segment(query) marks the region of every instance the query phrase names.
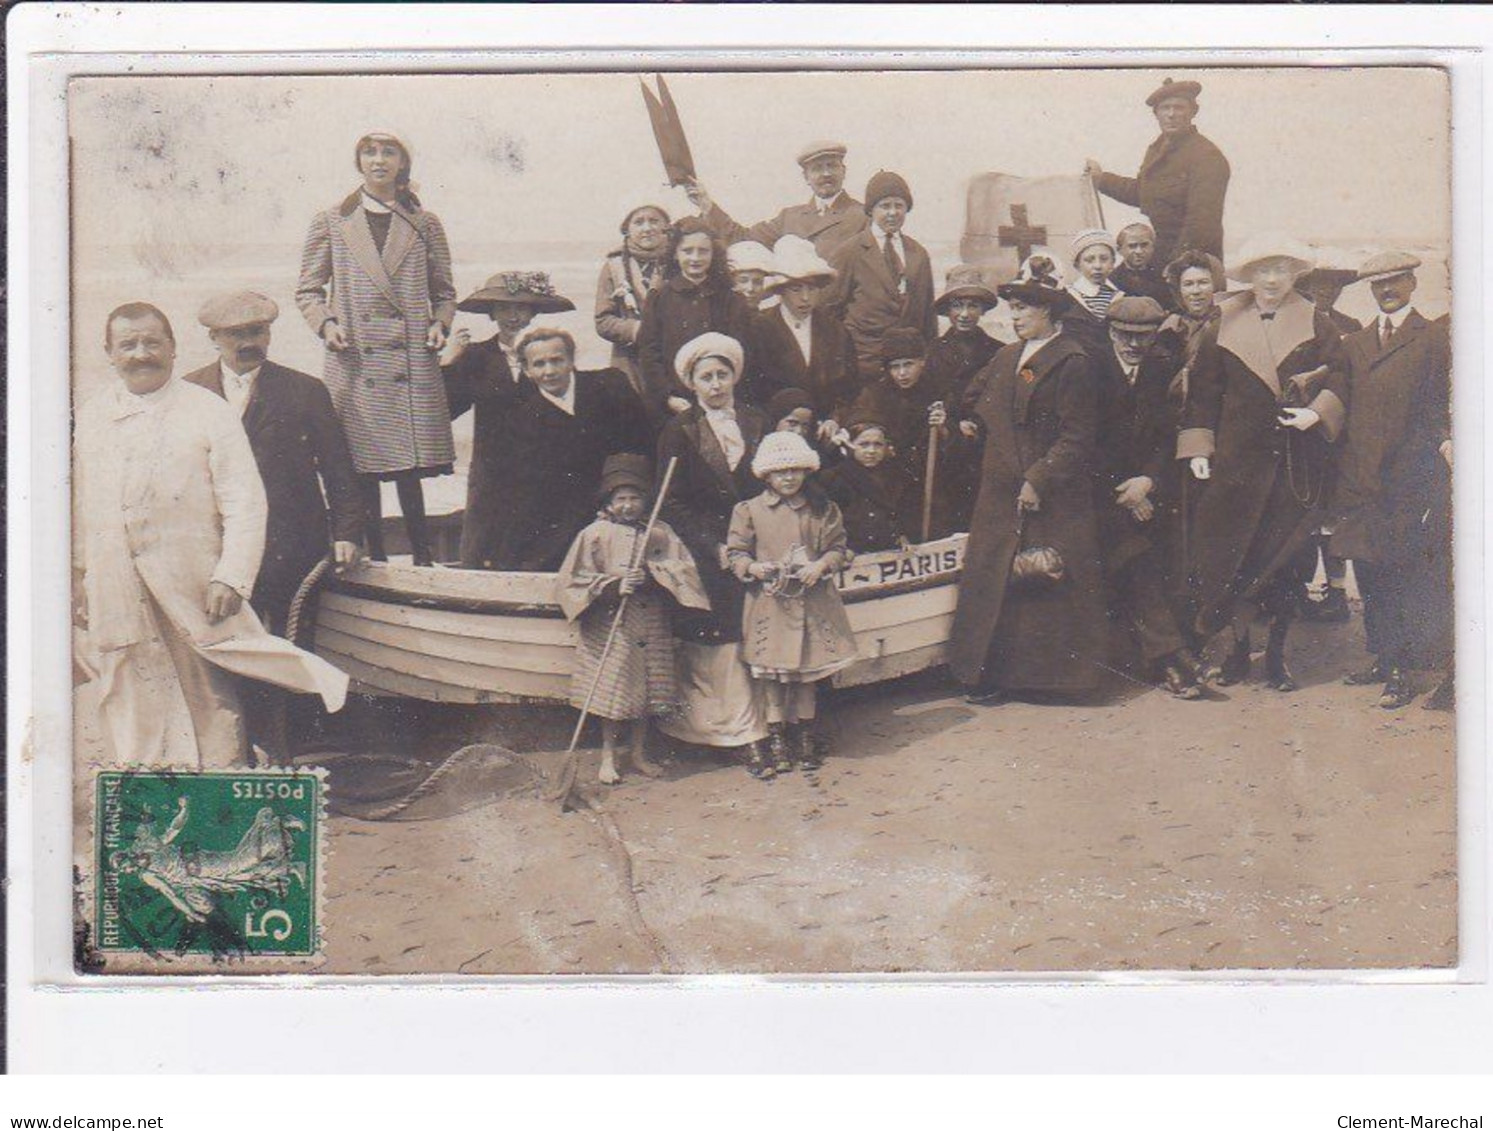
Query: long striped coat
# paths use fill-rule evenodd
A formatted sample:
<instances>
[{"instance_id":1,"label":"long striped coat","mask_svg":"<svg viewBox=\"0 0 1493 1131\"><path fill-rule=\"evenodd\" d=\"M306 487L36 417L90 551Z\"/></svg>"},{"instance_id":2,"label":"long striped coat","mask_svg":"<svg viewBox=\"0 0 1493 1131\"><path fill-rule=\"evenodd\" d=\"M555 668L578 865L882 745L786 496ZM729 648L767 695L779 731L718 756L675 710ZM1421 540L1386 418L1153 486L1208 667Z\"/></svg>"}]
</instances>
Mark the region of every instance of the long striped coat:
<instances>
[{"instance_id":1,"label":"long striped coat","mask_svg":"<svg viewBox=\"0 0 1493 1131\"><path fill-rule=\"evenodd\" d=\"M397 206L381 256L367 222L358 192L338 206L315 215L307 235L296 294L298 305L309 326L319 337L327 320L336 319L350 341L345 351L326 350L323 377L343 425L357 472L382 476L413 470L448 473L455 458L449 411L437 354L425 345L430 324L437 319L449 329L456 310L450 250L443 228L434 213Z\"/></svg>"}]
</instances>

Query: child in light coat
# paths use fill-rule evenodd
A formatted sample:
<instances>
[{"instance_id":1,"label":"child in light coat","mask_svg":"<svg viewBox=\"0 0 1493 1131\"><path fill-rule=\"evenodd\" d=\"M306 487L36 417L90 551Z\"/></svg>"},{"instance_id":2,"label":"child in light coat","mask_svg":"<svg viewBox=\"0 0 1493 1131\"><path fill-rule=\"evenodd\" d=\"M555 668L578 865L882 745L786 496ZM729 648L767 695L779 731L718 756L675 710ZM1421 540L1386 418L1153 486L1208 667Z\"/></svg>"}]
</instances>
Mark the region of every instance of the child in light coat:
<instances>
[{"instance_id":1,"label":"child in light coat","mask_svg":"<svg viewBox=\"0 0 1493 1131\"><path fill-rule=\"evenodd\" d=\"M811 770L822 764L824 745L809 728L815 713L815 683L856 662L857 646L835 584L836 573L848 563L849 552L839 507L807 480L820 467L819 457L799 434L775 431L762 439L751 468L767 485L763 493L734 507L727 542L728 559L735 576L748 586L743 613L743 654L754 679L764 683L768 705L769 737L768 762L757 761L748 766L753 775L765 778L793 770L794 761Z\"/></svg>"}]
</instances>

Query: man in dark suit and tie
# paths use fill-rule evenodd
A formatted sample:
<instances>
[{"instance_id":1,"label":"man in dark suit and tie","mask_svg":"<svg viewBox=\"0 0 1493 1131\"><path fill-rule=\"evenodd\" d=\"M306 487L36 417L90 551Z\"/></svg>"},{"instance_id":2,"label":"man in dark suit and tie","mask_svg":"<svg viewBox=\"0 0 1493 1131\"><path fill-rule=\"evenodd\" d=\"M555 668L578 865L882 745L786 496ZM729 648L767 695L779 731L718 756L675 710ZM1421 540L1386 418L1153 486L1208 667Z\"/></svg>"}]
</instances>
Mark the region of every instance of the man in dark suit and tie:
<instances>
[{"instance_id":1,"label":"man in dark suit and tie","mask_svg":"<svg viewBox=\"0 0 1493 1131\"><path fill-rule=\"evenodd\" d=\"M1359 270L1358 279L1368 281L1380 312L1366 327L1344 336L1343 347L1349 369L1346 431L1339 455L1331 552L1351 561L1363 600L1367 648L1376 657L1370 667L1345 678L1350 685L1384 684L1377 703L1385 709L1401 709L1415 696L1408 671L1450 664L1453 629L1451 590L1451 498L1450 343L1446 323L1426 320L1411 304L1420 260L1399 250L1374 256ZM1453 696L1450 673L1425 705L1449 708Z\"/></svg>"},{"instance_id":2,"label":"man in dark suit and tie","mask_svg":"<svg viewBox=\"0 0 1493 1131\"><path fill-rule=\"evenodd\" d=\"M219 353L219 360L187 375L184 379L224 397L242 418L269 501L264 555L249 603L270 632L285 636L289 607L303 579L330 551L340 569L355 564L360 554L359 541L364 519L355 472L345 437L325 386L318 379L267 360L272 324L278 314L277 305L268 297L249 291L211 297L197 315Z\"/></svg>"},{"instance_id":3,"label":"man in dark suit and tie","mask_svg":"<svg viewBox=\"0 0 1493 1131\"><path fill-rule=\"evenodd\" d=\"M837 251L830 260L838 275L826 305L838 310L854 342L863 386L875 382L882 372L881 344L886 332L899 326L919 331L927 342L937 338L937 320L931 260L923 246L902 233L905 220L914 205L911 190L902 176L883 170L872 176L867 188L865 208L872 224Z\"/></svg>"},{"instance_id":4,"label":"man in dark suit and tie","mask_svg":"<svg viewBox=\"0 0 1493 1131\"><path fill-rule=\"evenodd\" d=\"M861 204L844 191L846 145L835 141L814 141L803 147L796 157L804 179L814 194L809 202L784 208L774 217L750 226L742 225L727 214L713 200L705 186L697 180L687 188L688 196L712 230L725 242L754 241L771 248L786 234L808 239L822 258L828 259L844 243L864 230L869 222Z\"/></svg>"}]
</instances>

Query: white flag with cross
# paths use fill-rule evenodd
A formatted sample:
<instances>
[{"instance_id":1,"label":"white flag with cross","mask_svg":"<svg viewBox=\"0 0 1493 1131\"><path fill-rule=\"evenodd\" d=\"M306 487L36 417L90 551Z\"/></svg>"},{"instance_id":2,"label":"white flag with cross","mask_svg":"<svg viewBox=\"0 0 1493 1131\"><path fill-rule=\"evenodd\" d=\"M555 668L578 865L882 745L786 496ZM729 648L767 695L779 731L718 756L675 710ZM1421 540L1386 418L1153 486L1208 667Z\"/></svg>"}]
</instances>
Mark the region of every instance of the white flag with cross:
<instances>
[{"instance_id":1,"label":"white flag with cross","mask_svg":"<svg viewBox=\"0 0 1493 1131\"><path fill-rule=\"evenodd\" d=\"M1001 173L988 173L975 177L969 185L965 228L960 250L962 262L980 267L987 285L995 286L1015 278L1022 262L1035 251L1045 251L1064 267L1064 277L1071 281L1072 273L1067 254L1072 238L1082 230L1103 227L1102 209L1092 179L1085 174L1041 177L1022 177Z\"/></svg>"}]
</instances>

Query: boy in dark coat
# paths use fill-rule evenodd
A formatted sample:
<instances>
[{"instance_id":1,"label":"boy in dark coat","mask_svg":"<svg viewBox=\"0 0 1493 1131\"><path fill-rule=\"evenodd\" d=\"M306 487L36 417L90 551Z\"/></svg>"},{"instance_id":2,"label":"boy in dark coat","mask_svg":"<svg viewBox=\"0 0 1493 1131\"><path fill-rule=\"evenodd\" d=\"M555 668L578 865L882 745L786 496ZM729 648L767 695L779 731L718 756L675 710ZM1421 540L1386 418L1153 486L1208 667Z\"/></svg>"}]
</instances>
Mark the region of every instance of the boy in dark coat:
<instances>
[{"instance_id":1,"label":"boy in dark coat","mask_svg":"<svg viewBox=\"0 0 1493 1131\"><path fill-rule=\"evenodd\" d=\"M850 456L820 477L821 487L841 508L849 546L856 554L904 548L917 534L916 521L909 521L918 503L917 485L887 439L888 427L871 416L854 416L848 426Z\"/></svg>"},{"instance_id":2,"label":"boy in dark coat","mask_svg":"<svg viewBox=\"0 0 1493 1131\"><path fill-rule=\"evenodd\" d=\"M1372 257L1359 276L1369 282L1381 313L1374 323L1346 337L1348 426L1340 459L1334 509L1337 519L1330 548L1338 556L1351 559L1363 600L1368 649L1376 658L1369 668L1346 677L1349 684L1384 684L1378 705L1392 710L1406 705L1415 693L1406 673L1415 666L1438 666L1450 659L1453 630L1451 591L1451 498L1450 343L1445 323L1427 321L1411 304L1419 259L1399 251ZM1451 706L1453 678L1449 675L1427 706Z\"/></svg>"},{"instance_id":3,"label":"boy in dark coat","mask_svg":"<svg viewBox=\"0 0 1493 1131\"><path fill-rule=\"evenodd\" d=\"M935 303L936 312L949 320L949 329L931 344L927 352L928 379L934 386L949 389L951 406L961 406L971 399L970 385L975 376L986 367L1005 343L987 333L980 324L982 318L999 303L997 296L985 283L979 267L960 265L950 269L946 279L946 288Z\"/></svg>"},{"instance_id":4,"label":"boy in dark coat","mask_svg":"<svg viewBox=\"0 0 1493 1131\"><path fill-rule=\"evenodd\" d=\"M931 260L922 245L902 233L905 220L914 205L911 190L901 175L879 170L868 183L865 207L872 225L839 248L829 260L838 274L829 304L839 309L854 342L863 383L873 382L880 373L880 345L886 334L895 327L915 329L929 341L938 334Z\"/></svg>"},{"instance_id":5,"label":"boy in dark coat","mask_svg":"<svg viewBox=\"0 0 1493 1131\"><path fill-rule=\"evenodd\" d=\"M1119 263L1111 273L1110 279L1124 294L1152 298L1165 309L1171 309L1176 301L1171 288L1166 282L1155 258L1156 236L1152 227L1145 223L1134 223L1122 228L1116 235L1116 246Z\"/></svg>"}]
</instances>

